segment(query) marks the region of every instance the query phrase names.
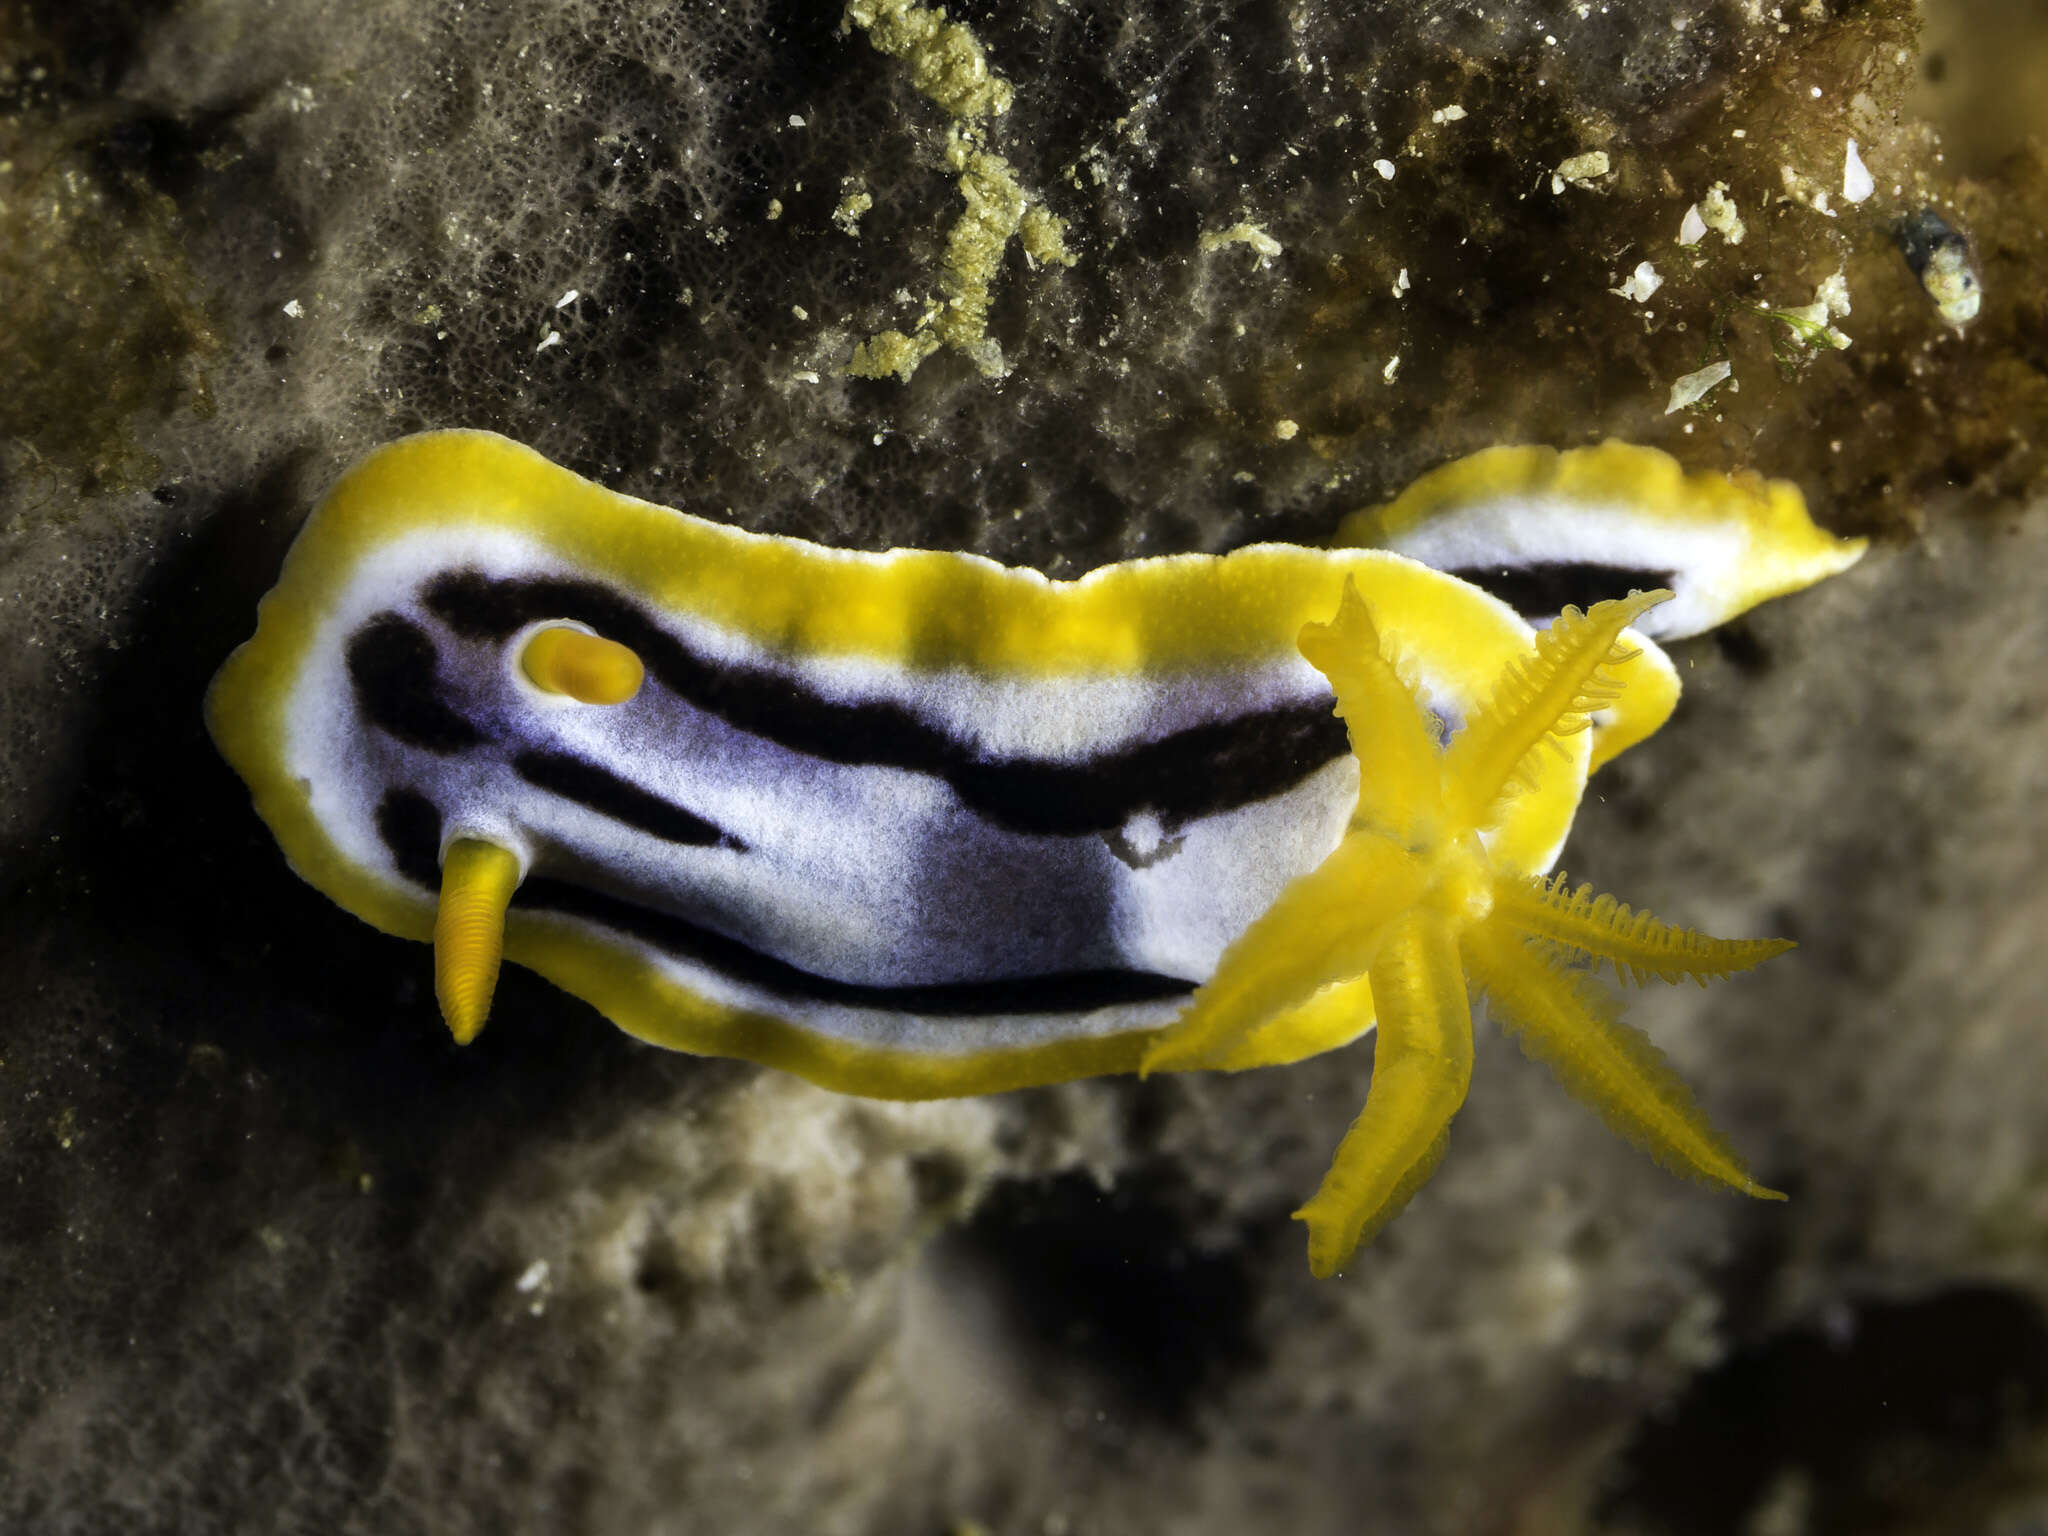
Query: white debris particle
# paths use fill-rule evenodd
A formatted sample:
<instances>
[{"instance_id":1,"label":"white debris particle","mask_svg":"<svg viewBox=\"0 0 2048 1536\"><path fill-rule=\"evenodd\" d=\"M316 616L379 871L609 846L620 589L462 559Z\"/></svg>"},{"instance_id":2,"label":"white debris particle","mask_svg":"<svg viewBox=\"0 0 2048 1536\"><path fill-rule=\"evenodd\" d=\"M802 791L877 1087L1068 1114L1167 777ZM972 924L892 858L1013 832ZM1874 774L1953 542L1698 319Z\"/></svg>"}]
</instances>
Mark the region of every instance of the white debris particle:
<instances>
[{"instance_id":1,"label":"white debris particle","mask_svg":"<svg viewBox=\"0 0 2048 1536\"><path fill-rule=\"evenodd\" d=\"M580 290L571 287L555 303L554 308L558 311L567 307L580 297Z\"/></svg>"},{"instance_id":2,"label":"white debris particle","mask_svg":"<svg viewBox=\"0 0 2048 1536\"><path fill-rule=\"evenodd\" d=\"M1845 316L1852 312L1845 272L1839 268L1835 273L1824 279L1815 288L1815 302L1824 305L1829 316Z\"/></svg>"},{"instance_id":3,"label":"white debris particle","mask_svg":"<svg viewBox=\"0 0 2048 1536\"><path fill-rule=\"evenodd\" d=\"M806 370L799 370L792 375L799 382L815 385L820 382L820 375L814 371Z\"/></svg>"},{"instance_id":4,"label":"white debris particle","mask_svg":"<svg viewBox=\"0 0 2048 1536\"><path fill-rule=\"evenodd\" d=\"M1432 123L1443 124L1463 120L1467 115L1466 109L1456 104L1432 111Z\"/></svg>"},{"instance_id":5,"label":"white debris particle","mask_svg":"<svg viewBox=\"0 0 2048 1536\"><path fill-rule=\"evenodd\" d=\"M1408 270L1404 267L1400 270L1392 287L1392 293L1394 297L1398 298L1404 295L1409 290L1411 286Z\"/></svg>"},{"instance_id":6,"label":"white debris particle","mask_svg":"<svg viewBox=\"0 0 2048 1536\"><path fill-rule=\"evenodd\" d=\"M807 309L800 305L792 304L791 310L794 317L800 321L808 321L809 317Z\"/></svg>"},{"instance_id":7,"label":"white debris particle","mask_svg":"<svg viewBox=\"0 0 2048 1536\"><path fill-rule=\"evenodd\" d=\"M303 316L304 310L300 301L295 298L286 302L282 307L283 313L290 318L297 319Z\"/></svg>"},{"instance_id":8,"label":"white debris particle","mask_svg":"<svg viewBox=\"0 0 2048 1536\"><path fill-rule=\"evenodd\" d=\"M562 344L563 338L559 331L551 329L535 349L536 353L544 351L551 347Z\"/></svg>"},{"instance_id":9,"label":"white debris particle","mask_svg":"<svg viewBox=\"0 0 2048 1536\"><path fill-rule=\"evenodd\" d=\"M1838 350L1849 347L1852 339L1829 322L1852 311L1845 273L1839 270L1816 285L1813 301L1807 305L1777 309L1775 313L1795 323L1792 334L1801 346L1825 346Z\"/></svg>"},{"instance_id":10,"label":"white debris particle","mask_svg":"<svg viewBox=\"0 0 2048 1536\"><path fill-rule=\"evenodd\" d=\"M1693 203L1687 210L1681 221L1681 227L1675 243L1688 247L1698 244L1707 232L1707 226L1701 214L1699 204Z\"/></svg>"},{"instance_id":11,"label":"white debris particle","mask_svg":"<svg viewBox=\"0 0 2048 1536\"><path fill-rule=\"evenodd\" d=\"M801 115L791 114L788 118L788 127L799 129L806 127L806 120Z\"/></svg>"},{"instance_id":12,"label":"white debris particle","mask_svg":"<svg viewBox=\"0 0 2048 1536\"><path fill-rule=\"evenodd\" d=\"M1283 418L1274 423L1273 434L1276 439L1283 442L1292 440L1299 433L1299 425L1295 420Z\"/></svg>"},{"instance_id":13,"label":"white debris particle","mask_svg":"<svg viewBox=\"0 0 2048 1536\"><path fill-rule=\"evenodd\" d=\"M1610 292L1639 304L1646 302L1663 284L1664 280L1656 271L1652 263L1646 260L1639 264L1632 274L1621 286L1611 289Z\"/></svg>"},{"instance_id":14,"label":"white debris particle","mask_svg":"<svg viewBox=\"0 0 2048 1536\"><path fill-rule=\"evenodd\" d=\"M1396 354L1388 362L1382 371L1383 379L1386 383L1392 383L1399 368L1401 360L1400 355Z\"/></svg>"},{"instance_id":15,"label":"white debris particle","mask_svg":"<svg viewBox=\"0 0 2048 1536\"><path fill-rule=\"evenodd\" d=\"M1680 377L1672 383L1665 414L1670 414L1693 404L1709 391L1729 378L1732 373L1732 363L1723 360Z\"/></svg>"},{"instance_id":16,"label":"white debris particle","mask_svg":"<svg viewBox=\"0 0 2048 1536\"><path fill-rule=\"evenodd\" d=\"M779 198L771 198L766 210L766 220L771 221L779 220L784 210L784 206Z\"/></svg>"},{"instance_id":17,"label":"white debris particle","mask_svg":"<svg viewBox=\"0 0 2048 1536\"><path fill-rule=\"evenodd\" d=\"M1284 246L1257 225L1248 221L1241 221L1228 229L1217 232L1205 232L1199 238L1199 248L1206 253L1231 244L1243 244L1250 247L1260 258L1261 265L1282 253Z\"/></svg>"},{"instance_id":18,"label":"white debris particle","mask_svg":"<svg viewBox=\"0 0 2048 1536\"><path fill-rule=\"evenodd\" d=\"M1373 167L1384 180L1392 180L1396 173L1396 168L1390 160L1382 158L1372 161Z\"/></svg>"},{"instance_id":19,"label":"white debris particle","mask_svg":"<svg viewBox=\"0 0 2048 1536\"><path fill-rule=\"evenodd\" d=\"M526 1268L515 1281L515 1289L522 1294L529 1294L536 1290L546 1282L550 1267L548 1261L541 1259L535 1261Z\"/></svg>"},{"instance_id":20,"label":"white debris particle","mask_svg":"<svg viewBox=\"0 0 2048 1536\"><path fill-rule=\"evenodd\" d=\"M1740 245L1746 234L1746 226L1734 202L1728 195L1726 183L1716 181L1699 204L1703 221L1707 227L1719 233L1731 245Z\"/></svg>"},{"instance_id":21,"label":"white debris particle","mask_svg":"<svg viewBox=\"0 0 2048 1536\"><path fill-rule=\"evenodd\" d=\"M1853 204L1859 204L1870 196L1874 190L1874 180L1860 156L1857 143L1853 138L1847 141L1842 192L1844 199Z\"/></svg>"},{"instance_id":22,"label":"white debris particle","mask_svg":"<svg viewBox=\"0 0 2048 1536\"><path fill-rule=\"evenodd\" d=\"M1552 192L1561 196L1567 185L1589 188L1593 181L1610 174L1610 161L1605 151L1590 151L1569 157L1557 166L1552 175Z\"/></svg>"}]
</instances>

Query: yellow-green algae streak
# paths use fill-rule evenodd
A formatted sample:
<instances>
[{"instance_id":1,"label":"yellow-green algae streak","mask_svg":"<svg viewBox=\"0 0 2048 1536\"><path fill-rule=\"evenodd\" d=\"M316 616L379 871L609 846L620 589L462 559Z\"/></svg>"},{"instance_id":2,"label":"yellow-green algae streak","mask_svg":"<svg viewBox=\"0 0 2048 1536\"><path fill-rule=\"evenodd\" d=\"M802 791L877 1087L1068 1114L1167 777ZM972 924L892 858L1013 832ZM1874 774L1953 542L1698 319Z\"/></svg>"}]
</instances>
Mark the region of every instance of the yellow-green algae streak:
<instances>
[{"instance_id":1,"label":"yellow-green algae streak","mask_svg":"<svg viewBox=\"0 0 2048 1536\"><path fill-rule=\"evenodd\" d=\"M953 117L944 155L967 207L949 231L940 282L942 297L927 299L914 331L884 330L856 347L845 371L855 377L880 378L893 374L907 383L923 361L945 346L961 351L987 377L1003 377L1009 366L987 327L993 285L1010 241L1019 237L1030 261L1072 265L1075 259L1064 246L1064 222L1037 204L1019 182L1006 159L985 146L982 122L1006 113L1014 95L1011 85L990 70L981 44L964 24L948 21L944 9L919 7L906 0L854 0L845 13L847 24L860 27L879 51L908 61L917 90Z\"/></svg>"}]
</instances>

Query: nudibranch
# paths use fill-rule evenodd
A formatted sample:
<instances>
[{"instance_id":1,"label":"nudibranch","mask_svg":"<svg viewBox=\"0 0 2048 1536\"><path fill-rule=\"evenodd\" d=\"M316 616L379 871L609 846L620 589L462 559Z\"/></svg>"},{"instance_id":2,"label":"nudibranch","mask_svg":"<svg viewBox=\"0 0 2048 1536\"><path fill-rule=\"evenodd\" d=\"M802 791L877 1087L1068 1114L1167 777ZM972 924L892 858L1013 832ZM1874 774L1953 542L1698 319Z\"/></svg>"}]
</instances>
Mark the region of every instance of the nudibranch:
<instances>
[{"instance_id":1,"label":"nudibranch","mask_svg":"<svg viewBox=\"0 0 2048 1536\"><path fill-rule=\"evenodd\" d=\"M387 444L349 470L305 523L246 643L224 664L207 697L208 726L296 871L344 908L387 932L436 943L437 996L459 1041L483 1026L502 951L653 1044L762 1062L845 1092L896 1099L978 1093L1173 1063L1235 1066L1289 1060L1368 1030L1383 965L1354 945L1356 918L1314 908L1314 892L1379 867L1359 853L1361 827L1386 832L1383 799L1421 805L1421 767L1401 758L1383 790L1351 687L1313 625L1364 641L1358 607L1399 667L1406 741L1470 741L1559 609L1653 585L1678 591L1662 627L1637 603L1564 715L1591 724L1503 765L1517 792L1480 806L1464 788L1369 912L1407 892L1432 913L1466 887L1492 893L1496 919L1400 926L1403 957L1480 944L1534 899L1471 868L1535 878L1554 864L1591 769L1660 726L1677 695L1676 673L1654 642L1840 569L1861 551L1814 530L1790 488L1682 472L1665 456L1614 444L1569 453L1510 449L1447 467L1325 549L1278 545L1123 562L1067 582L950 551L859 553L748 532L604 490L502 436L445 430ZM1318 993L1261 1028L1218 998L1280 958L1246 953L1297 920L1344 951L1333 987L1357 1005L1339 1028ZM1566 915L1541 932L1567 948L1592 930Z\"/></svg>"}]
</instances>

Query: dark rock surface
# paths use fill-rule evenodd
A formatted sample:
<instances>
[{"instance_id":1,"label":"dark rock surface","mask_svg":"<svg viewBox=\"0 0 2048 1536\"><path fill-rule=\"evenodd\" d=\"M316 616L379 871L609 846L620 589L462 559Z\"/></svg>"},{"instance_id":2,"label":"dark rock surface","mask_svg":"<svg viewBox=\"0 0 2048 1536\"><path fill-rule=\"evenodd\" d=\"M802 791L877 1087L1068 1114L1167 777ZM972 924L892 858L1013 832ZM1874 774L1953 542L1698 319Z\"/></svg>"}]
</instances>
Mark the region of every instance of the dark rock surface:
<instances>
[{"instance_id":1,"label":"dark rock surface","mask_svg":"<svg viewBox=\"0 0 2048 1536\"><path fill-rule=\"evenodd\" d=\"M971 5L932 72L881 48L889 8L602 4L29 3L0 26L0 1075L0 1531L1482 1531L2023 1532L2048 1510L2048 1138L2042 837L2048 530L2021 512L2041 476L2043 161L2005 128L2038 37L2003 51L1981 4L1937 15L1943 78L1927 81L1901 4ZM497 427L624 491L838 544L942 544L1070 575L1119 556L1318 535L1427 467L1489 442L1630 439L1798 480L1830 527L1886 537L1856 572L1680 650L1688 697L1672 727L1597 780L1567 864L1673 920L1800 939L1798 953L1712 993L1650 992L1634 1008L1789 1206L1752 1205L1675 1183L1491 1038L1443 1172L1345 1278L1311 1282L1290 1222L1369 1081L1369 1048L1236 1078L1119 1082L911 1107L841 1099L772 1073L645 1050L531 977L508 975L488 1034L457 1053L434 1020L425 951L371 933L292 878L203 734L197 703L321 486L368 445L439 424ZM1988 298L1967 331L1946 327L1894 247L1893 222L1929 206L1972 238ZM1758 305L1803 306L1839 271L1852 299L1846 351L1805 349ZM942 340L905 379L844 371L888 331ZM1684 213L1723 182L1747 228L1675 245ZM1671 381L1725 355L1738 384L1667 416ZM1840 196L1850 137L1877 183L1864 204ZM1953 113L1968 157L1947 162L1925 113ZM1010 104L974 109L975 46ZM1642 302L1613 293L1646 260L1665 282Z\"/></svg>"}]
</instances>

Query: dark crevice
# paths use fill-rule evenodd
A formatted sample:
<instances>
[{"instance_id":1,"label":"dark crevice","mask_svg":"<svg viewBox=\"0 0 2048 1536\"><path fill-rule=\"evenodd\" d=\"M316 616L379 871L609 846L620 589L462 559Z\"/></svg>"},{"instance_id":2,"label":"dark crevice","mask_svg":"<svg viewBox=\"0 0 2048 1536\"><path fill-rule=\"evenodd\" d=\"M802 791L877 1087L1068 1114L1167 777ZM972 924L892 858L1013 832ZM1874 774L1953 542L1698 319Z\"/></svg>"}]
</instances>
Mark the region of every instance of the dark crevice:
<instances>
[{"instance_id":1,"label":"dark crevice","mask_svg":"<svg viewBox=\"0 0 2048 1536\"><path fill-rule=\"evenodd\" d=\"M1650 1536L1709 1536L1755 1528L1756 1513L1791 1476L1805 1485L1807 1536L1863 1536L1961 1506L1962 1493L1976 1478L1995 1477L1998 1459L2015 1438L2048 1422L2048 1321L2034 1298L1987 1286L1960 1286L1913 1301L1879 1301L1840 1309L1818 1324L1790 1329L1736 1352L1693 1384L1668 1415L1642 1429L1622 1459L1620 1475L1601 1512L1605 1524Z\"/></svg>"},{"instance_id":2,"label":"dark crevice","mask_svg":"<svg viewBox=\"0 0 2048 1536\"><path fill-rule=\"evenodd\" d=\"M1246 1246L1216 1247L1196 1240L1195 1196L1166 1175L1139 1175L1106 1190L1082 1174L1067 1174L1044 1180L999 1185L947 1243L999 1292L1005 1312L1043 1374L1079 1376L1104 1392L1119 1410L1179 1430L1193 1430L1199 1408L1262 1359L1254 1330L1256 1271Z\"/></svg>"}]
</instances>

